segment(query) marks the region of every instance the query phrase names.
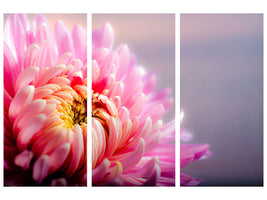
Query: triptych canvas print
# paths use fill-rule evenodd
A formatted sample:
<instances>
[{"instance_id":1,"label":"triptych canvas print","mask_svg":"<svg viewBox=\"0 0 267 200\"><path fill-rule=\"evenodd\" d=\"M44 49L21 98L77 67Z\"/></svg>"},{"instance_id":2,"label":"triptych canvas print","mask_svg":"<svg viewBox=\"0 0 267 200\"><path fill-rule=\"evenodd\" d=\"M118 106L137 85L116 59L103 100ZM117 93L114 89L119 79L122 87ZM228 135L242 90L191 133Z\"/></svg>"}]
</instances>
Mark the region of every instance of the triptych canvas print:
<instances>
[{"instance_id":1,"label":"triptych canvas print","mask_svg":"<svg viewBox=\"0 0 267 200\"><path fill-rule=\"evenodd\" d=\"M91 187L116 186L136 187L151 186L167 187L216 186L263 186L263 14L179 14L95 14L91 15L90 32L87 26L87 14L11 14L4 14L3 42L3 186L84 186ZM175 24L178 19L180 27Z\"/></svg>"}]
</instances>

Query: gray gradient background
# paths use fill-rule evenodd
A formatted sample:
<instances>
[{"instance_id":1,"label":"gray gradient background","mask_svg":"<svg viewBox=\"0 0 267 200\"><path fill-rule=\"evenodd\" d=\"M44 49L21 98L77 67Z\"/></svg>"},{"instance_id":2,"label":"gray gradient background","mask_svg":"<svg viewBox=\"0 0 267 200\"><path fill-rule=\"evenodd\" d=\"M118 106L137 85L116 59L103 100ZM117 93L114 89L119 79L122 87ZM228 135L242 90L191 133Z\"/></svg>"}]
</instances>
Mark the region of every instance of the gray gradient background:
<instances>
[{"instance_id":1,"label":"gray gradient background","mask_svg":"<svg viewBox=\"0 0 267 200\"><path fill-rule=\"evenodd\" d=\"M215 186L254 186L263 184L263 14L181 14L180 22L181 30L181 45L180 50L181 58L180 62L181 66L180 72L181 102L181 106L185 112L185 117L182 126L194 134L193 143L209 143L213 156L204 161L198 161L186 167L181 171L196 177L201 177L206 180L200 185Z\"/></svg>"}]
</instances>

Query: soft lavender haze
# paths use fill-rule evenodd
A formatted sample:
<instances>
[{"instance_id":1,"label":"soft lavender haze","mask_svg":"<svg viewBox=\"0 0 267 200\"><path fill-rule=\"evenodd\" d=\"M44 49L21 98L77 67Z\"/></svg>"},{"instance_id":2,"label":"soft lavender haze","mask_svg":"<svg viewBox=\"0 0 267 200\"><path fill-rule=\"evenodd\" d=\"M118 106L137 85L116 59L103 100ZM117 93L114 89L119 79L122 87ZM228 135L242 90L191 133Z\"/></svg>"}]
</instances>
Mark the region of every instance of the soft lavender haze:
<instances>
[{"instance_id":1,"label":"soft lavender haze","mask_svg":"<svg viewBox=\"0 0 267 200\"><path fill-rule=\"evenodd\" d=\"M248 185L263 185L263 14L181 14L180 24L181 28L181 106L184 110L186 115L183 122L183 127L192 132L195 136L193 142L198 143L209 143L213 156L204 161L199 161L193 165L186 167L183 172L190 172L190 175L206 179L201 185L229 186L233 185L237 186Z\"/></svg>"}]
</instances>

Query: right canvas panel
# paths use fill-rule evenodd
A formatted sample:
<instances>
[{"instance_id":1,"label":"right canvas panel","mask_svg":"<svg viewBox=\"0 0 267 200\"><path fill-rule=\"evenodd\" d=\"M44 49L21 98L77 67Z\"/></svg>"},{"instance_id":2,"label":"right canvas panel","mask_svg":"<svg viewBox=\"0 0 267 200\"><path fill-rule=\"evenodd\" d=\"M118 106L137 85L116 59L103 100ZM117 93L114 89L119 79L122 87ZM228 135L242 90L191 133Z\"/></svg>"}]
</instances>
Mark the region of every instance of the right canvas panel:
<instances>
[{"instance_id":1,"label":"right canvas panel","mask_svg":"<svg viewBox=\"0 0 267 200\"><path fill-rule=\"evenodd\" d=\"M180 14L180 60L181 114L183 118L181 125L181 186L189 186L193 185L204 186L263 186L263 14Z\"/></svg>"}]
</instances>

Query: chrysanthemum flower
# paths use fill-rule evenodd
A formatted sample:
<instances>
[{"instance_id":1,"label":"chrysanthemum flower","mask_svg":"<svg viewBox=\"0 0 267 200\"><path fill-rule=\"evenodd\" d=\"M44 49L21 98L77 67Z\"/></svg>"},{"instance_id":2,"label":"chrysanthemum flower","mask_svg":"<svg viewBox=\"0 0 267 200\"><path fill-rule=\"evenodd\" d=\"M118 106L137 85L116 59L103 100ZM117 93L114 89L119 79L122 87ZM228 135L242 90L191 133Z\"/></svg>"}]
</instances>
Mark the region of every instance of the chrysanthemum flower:
<instances>
[{"instance_id":1,"label":"chrysanthemum flower","mask_svg":"<svg viewBox=\"0 0 267 200\"><path fill-rule=\"evenodd\" d=\"M106 23L102 28L93 32L92 48L92 157L92 181L93 185L151 186L154 185L163 186L175 184L175 164L174 121L164 124L161 118L172 104L174 100L169 97L170 89L165 89L158 91L154 91L157 77L154 73L143 74L141 68L136 65L135 59L126 45L122 45L113 51L112 47L114 39L114 33L110 24Z\"/></svg>"},{"instance_id":2,"label":"chrysanthemum flower","mask_svg":"<svg viewBox=\"0 0 267 200\"><path fill-rule=\"evenodd\" d=\"M55 33L54 35L43 15L37 15L32 27L30 25L26 15L20 14L9 16L5 24L4 43L4 185L86 185L87 163L87 156L86 152L87 140L87 67L86 31L79 25L75 25L71 33L60 20L55 25Z\"/></svg>"},{"instance_id":3,"label":"chrysanthemum flower","mask_svg":"<svg viewBox=\"0 0 267 200\"><path fill-rule=\"evenodd\" d=\"M206 144L182 144L184 143L180 144L180 168L182 168L191 163L197 160L202 159L212 154L208 151L210 145ZM203 179L197 178L195 178L181 172L180 177L180 185L183 186L192 186L197 185L203 181ZM191 140L193 136L192 135L192 134L181 128L180 131L180 141L183 142L187 142ZM180 116L180 123L182 120L184 115L183 111L181 111Z\"/></svg>"}]
</instances>

